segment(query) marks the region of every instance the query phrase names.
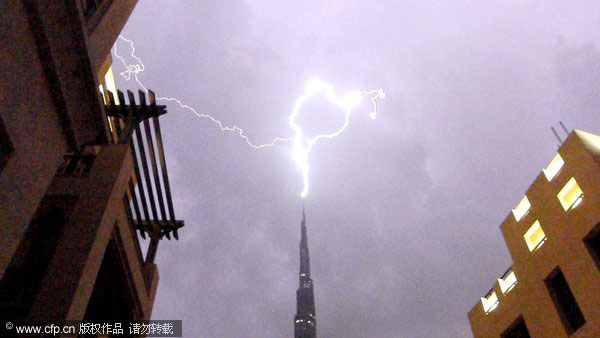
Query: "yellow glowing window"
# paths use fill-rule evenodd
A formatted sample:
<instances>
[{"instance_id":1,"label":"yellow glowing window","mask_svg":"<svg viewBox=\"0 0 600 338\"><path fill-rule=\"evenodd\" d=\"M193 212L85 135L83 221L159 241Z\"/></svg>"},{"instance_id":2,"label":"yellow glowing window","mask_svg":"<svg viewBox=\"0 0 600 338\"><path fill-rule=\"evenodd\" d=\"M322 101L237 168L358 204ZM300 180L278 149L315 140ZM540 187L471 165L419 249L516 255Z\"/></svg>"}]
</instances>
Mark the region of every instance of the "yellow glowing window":
<instances>
[{"instance_id":1,"label":"yellow glowing window","mask_svg":"<svg viewBox=\"0 0 600 338\"><path fill-rule=\"evenodd\" d=\"M583 192L577 183L573 176L567 183L560 191L557 196L562 206L565 211L572 209L576 207L580 204L583 199Z\"/></svg>"},{"instance_id":2,"label":"yellow glowing window","mask_svg":"<svg viewBox=\"0 0 600 338\"><path fill-rule=\"evenodd\" d=\"M484 312L487 314L494 310L498 306L499 302L499 300L496 294L492 289L486 296L481 298L481 301Z\"/></svg>"},{"instance_id":3,"label":"yellow glowing window","mask_svg":"<svg viewBox=\"0 0 600 338\"><path fill-rule=\"evenodd\" d=\"M518 205L515 209L512 209L513 214L517 222L521 220L529 210L531 206L531 205L527 197L528 196L525 196Z\"/></svg>"},{"instance_id":4,"label":"yellow glowing window","mask_svg":"<svg viewBox=\"0 0 600 338\"><path fill-rule=\"evenodd\" d=\"M550 181L558 174L565 162L564 161L560 155L561 154L557 154L550 163L547 168L543 169L543 173L544 173L548 181Z\"/></svg>"},{"instance_id":5,"label":"yellow glowing window","mask_svg":"<svg viewBox=\"0 0 600 338\"><path fill-rule=\"evenodd\" d=\"M115 104L118 105L120 104L119 99L117 93L116 85L114 75L112 70L112 66L110 66L104 77L105 82L106 86L106 90L111 91L114 95Z\"/></svg>"},{"instance_id":6,"label":"yellow glowing window","mask_svg":"<svg viewBox=\"0 0 600 338\"><path fill-rule=\"evenodd\" d=\"M547 238L541 227L539 220L536 220L532 225L527 231L524 236L524 238L530 251L536 250L544 244Z\"/></svg>"},{"instance_id":7,"label":"yellow glowing window","mask_svg":"<svg viewBox=\"0 0 600 338\"><path fill-rule=\"evenodd\" d=\"M505 294L512 290L515 286L517 284L517 280L516 276L512 270L513 269L509 269L498 281L500 288L503 294Z\"/></svg>"}]
</instances>

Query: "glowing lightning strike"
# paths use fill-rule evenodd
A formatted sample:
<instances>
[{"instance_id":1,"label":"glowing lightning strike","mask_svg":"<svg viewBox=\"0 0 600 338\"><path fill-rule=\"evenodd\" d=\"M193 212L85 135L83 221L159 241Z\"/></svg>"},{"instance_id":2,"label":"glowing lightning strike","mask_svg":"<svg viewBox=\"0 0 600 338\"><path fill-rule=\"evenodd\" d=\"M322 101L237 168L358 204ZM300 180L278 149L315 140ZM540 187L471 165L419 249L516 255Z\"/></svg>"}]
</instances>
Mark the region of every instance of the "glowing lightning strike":
<instances>
[{"instance_id":1,"label":"glowing lightning strike","mask_svg":"<svg viewBox=\"0 0 600 338\"><path fill-rule=\"evenodd\" d=\"M333 86L314 78L306 86L304 94L296 100L293 110L288 119L288 123L295 133L293 138L276 137L270 143L262 144L253 144L239 126L224 126L222 122L210 115L197 112L193 107L182 103L179 99L170 97L159 97L155 99L161 101L175 102L182 108L189 110L199 117L208 119L217 124L222 131L234 131L252 148L257 149L274 146L278 142L284 142L293 141L293 159L299 164L303 178L303 189L300 196L306 197L309 189L308 171L309 171L308 155L319 139L331 139L340 135L348 126L352 109L359 105L363 95L368 95L372 104L371 119L376 119L377 109L376 99L385 99L385 92L381 89L366 91L353 91L341 97L336 94ZM305 139L302 128L296 123L296 119L304 103L321 92L325 94L330 103L343 109L345 118L344 123L340 128L331 133L318 135L314 137ZM138 78L138 74L143 72L145 68L140 58L136 56L132 40L119 36L119 38L128 43L131 48L131 57L135 59L137 63L129 66L123 57L119 55L115 44L113 53L122 63L126 70L120 73L128 82L134 75L135 80L144 91L148 93L147 89Z\"/></svg>"},{"instance_id":2,"label":"glowing lightning strike","mask_svg":"<svg viewBox=\"0 0 600 338\"><path fill-rule=\"evenodd\" d=\"M304 187L301 196L306 197L309 187L308 174L309 168L308 159L308 155L318 140L326 138L331 139L336 137L342 133L347 127L352 109L360 104L362 95L371 95L371 101L373 105L373 109L369 116L374 120L376 117L376 98L385 98L385 94L382 89L367 91L353 91L342 97L337 96L332 85L322 82L317 79L313 79L306 86L304 95L297 99L292 113L289 117L289 124L295 132L293 153L293 157L300 166L303 177L303 183ZM345 119L344 124L340 128L333 132L328 134L320 134L312 138L306 139L306 146L303 145L303 141L304 135L301 127L297 124L295 120L303 104L320 92L324 92L331 103L345 110Z\"/></svg>"},{"instance_id":3,"label":"glowing lightning strike","mask_svg":"<svg viewBox=\"0 0 600 338\"><path fill-rule=\"evenodd\" d=\"M291 138L284 138L278 137L274 139L269 143L265 144L253 144L240 127L236 126L224 126L222 122L207 114L197 112L194 108L186 104L183 104L179 99L171 97L157 97L156 100L161 101L175 102L182 108L187 109L194 113L197 117L206 118L217 124L221 131L230 131L237 132L240 137L243 138L250 147L257 149L265 147L270 147L274 145L278 142L285 142L294 140ZM120 73L128 82L131 78L132 73L135 79L135 80L146 93L148 93L147 89L141 82L138 77L138 74L144 71L145 67L139 57L135 56L135 49L133 45L133 41L127 39L120 35L119 38L130 44L131 50L131 56L138 62L133 65L128 65L125 61L125 59L118 54L116 44L114 45L113 53L122 63L125 66L126 70Z\"/></svg>"}]
</instances>

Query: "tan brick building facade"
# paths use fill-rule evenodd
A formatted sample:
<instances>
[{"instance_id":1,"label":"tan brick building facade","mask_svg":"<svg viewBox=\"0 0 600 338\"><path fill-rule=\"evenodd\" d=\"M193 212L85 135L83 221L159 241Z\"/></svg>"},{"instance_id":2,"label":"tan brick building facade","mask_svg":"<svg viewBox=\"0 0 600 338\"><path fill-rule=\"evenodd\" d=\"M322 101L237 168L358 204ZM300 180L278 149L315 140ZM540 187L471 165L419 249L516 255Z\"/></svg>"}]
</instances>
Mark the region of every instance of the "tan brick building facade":
<instances>
[{"instance_id":1,"label":"tan brick building facade","mask_svg":"<svg viewBox=\"0 0 600 338\"><path fill-rule=\"evenodd\" d=\"M468 313L474 337L600 337L600 136L574 130L561 146L557 154L528 189L524 197L506 218L500 227L513 261L512 267L494 283L492 288Z\"/></svg>"}]
</instances>

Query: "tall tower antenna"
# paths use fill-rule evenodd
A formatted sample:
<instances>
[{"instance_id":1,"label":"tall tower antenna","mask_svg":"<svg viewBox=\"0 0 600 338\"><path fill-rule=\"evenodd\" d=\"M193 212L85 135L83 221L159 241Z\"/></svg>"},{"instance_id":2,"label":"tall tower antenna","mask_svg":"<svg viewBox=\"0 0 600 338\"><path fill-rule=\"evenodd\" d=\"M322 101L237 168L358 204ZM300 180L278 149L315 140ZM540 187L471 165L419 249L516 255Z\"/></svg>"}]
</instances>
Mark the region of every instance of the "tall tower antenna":
<instances>
[{"instance_id":1,"label":"tall tower antenna","mask_svg":"<svg viewBox=\"0 0 600 338\"><path fill-rule=\"evenodd\" d=\"M559 121L559 123L565 132L567 136L569 135L569 131L568 130L565 126L562 121Z\"/></svg>"},{"instance_id":2,"label":"tall tower antenna","mask_svg":"<svg viewBox=\"0 0 600 338\"><path fill-rule=\"evenodd\" d=\"M305 210L303 205L303 209L301 225L300 256L299 287L297 291L297 312L294 318L294 338L316 338L316 321L314 297L313 282L310 276L310 265L308 245L307 241L306 220Z\"/></svg>"},{"instance_id":3,"label":"tall tower antenna","mask_svg":"<svg viewBox=\"0 0 600 338\"><path fill-rule=\"evenodd\" d=\"M551 129L553 133L559 142L558 146L560 149L560 145L561 146L563 142L562 140L554 128L555 127L551 127Z\"/></svg>"}]
</instances>

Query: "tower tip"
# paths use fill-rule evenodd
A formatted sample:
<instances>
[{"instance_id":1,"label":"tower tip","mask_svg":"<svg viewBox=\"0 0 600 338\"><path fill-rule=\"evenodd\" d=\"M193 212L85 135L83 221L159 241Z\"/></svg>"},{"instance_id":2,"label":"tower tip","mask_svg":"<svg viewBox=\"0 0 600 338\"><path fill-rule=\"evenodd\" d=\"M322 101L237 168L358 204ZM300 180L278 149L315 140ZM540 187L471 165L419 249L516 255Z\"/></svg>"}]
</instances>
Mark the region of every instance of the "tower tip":
<instances>
[{"instance_id":1,"label":"tower tip","mask_svg":"<svg viewBox=\"0 0 600 338\"><path fill-rule=\"evenodd\" d=\"M304 201L302 205L302 209L303 223L305 220L305 206Z\"/></svg>"}]
</instances>

